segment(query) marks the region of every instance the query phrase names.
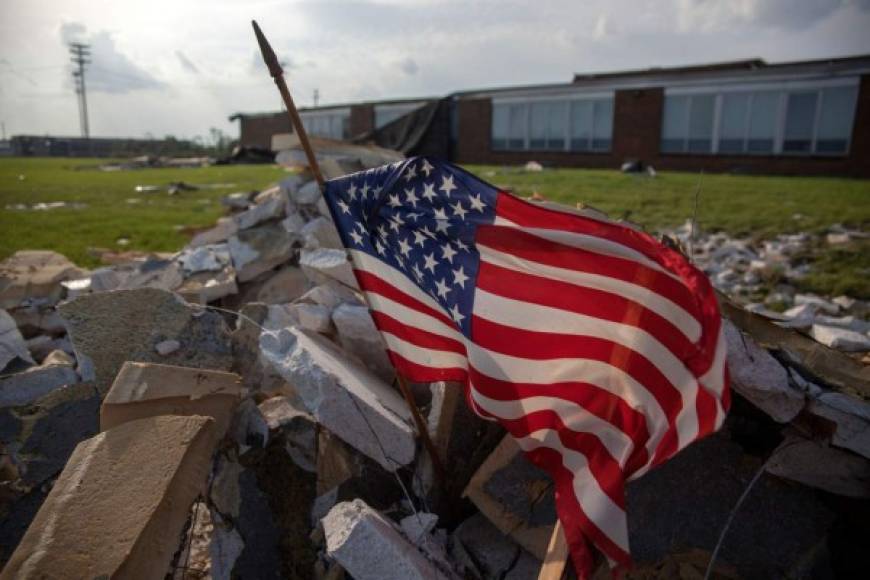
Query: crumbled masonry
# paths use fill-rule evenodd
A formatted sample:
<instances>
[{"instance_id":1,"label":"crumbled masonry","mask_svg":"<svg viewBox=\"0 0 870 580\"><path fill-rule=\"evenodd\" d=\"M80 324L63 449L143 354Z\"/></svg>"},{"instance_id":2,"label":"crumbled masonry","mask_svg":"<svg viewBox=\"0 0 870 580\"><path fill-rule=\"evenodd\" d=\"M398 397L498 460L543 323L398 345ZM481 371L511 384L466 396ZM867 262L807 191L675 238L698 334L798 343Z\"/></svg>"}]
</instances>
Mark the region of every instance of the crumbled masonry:
<instances>
[{"instance_id":1,"label":"crumbled masonry","mask_svg":"<svg viewBox=\"0 0 870 580\"><path fill-rule=\"evenodd\" d=\"M20 251L0 264L0 578L258 578L325 579L450 578L520 580L537 578L555 520L552 481L528 461L500 425L477 418L465 404L461 384L442 383L410 385L448 474L439 481L394 381L395 375L320 193L292 135L277 138L278 160L298 167L274 188L226 196L227 214L176 254L106 254L104 266L88 272L55 252ZM835 226L819 236L798 233L760 241L694 231L690 224L664 233L684 247L720 290L732 385L733 408L721 431L689 447L673 459L626 486L630 546L638 567L628 578L702 578L721 531L751 478L761 475L731 523L717 557L712 578L855 577L862 575L870 482L870 303L847 296L828 297L799 293L793 284L810 270L797 256L814 244L838 244L867 234ZM399 159L399 154L377 148L315 140L324 175L332 177ZM780 283L770 289L765 282L774 270Z\"/></svg>"}]
</instances>

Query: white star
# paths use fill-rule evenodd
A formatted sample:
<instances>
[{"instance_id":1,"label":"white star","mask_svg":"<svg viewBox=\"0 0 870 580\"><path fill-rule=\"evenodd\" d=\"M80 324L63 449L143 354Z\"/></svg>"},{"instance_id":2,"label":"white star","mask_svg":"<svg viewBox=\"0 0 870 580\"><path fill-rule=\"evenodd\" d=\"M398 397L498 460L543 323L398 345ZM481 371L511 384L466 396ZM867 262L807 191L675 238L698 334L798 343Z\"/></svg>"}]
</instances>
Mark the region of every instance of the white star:
<instances>
[{"instance_id":1,"label":"white star","mask_svg":"<svg viewBox=\"0 0 870 580\"><path fill-rule=\"evenodd\" d=\"M399 239L399 245L401 254L407 258L411 250L411 246L406 239Z\"/></svg>"},{"instance_id":2,"label":"white star","mask_svg":"<svg viewBox=\"0 0 870 580\"><path fill-rule=\"evenodd\" d=\"M390 227L397 233L401 227L404 226L404 222L399 215L394 215L391 219Z\"/></svg>"},{"instance_id":3,"label":"white star","mask_svg":"<svg viewBox=\"0 0 870 580\"><path fill-rule=\"evenodd\" d=\"M433 212L436 220L446 220L449 218L448 217L444 208L435 208Z\"/></svg>"},{"instance_id":4,"label":"white star","mask_svg":"<svg viewBox=\"0 0 870 580\"><path fill-rule=\"evenodd\" d=\"M375 243L377 250L379 254L385 255L386 247L385 247L380 239L377 239Z\"/></svg>"},{"instance_id":5,"label":"white star","mask_svg":"<svg viewBox=\"0 0 870 580\"><path fill-rule=\"evenodd\" d=\"M388 235L388 232L385 225L383 224L382 224L377 227L377 229L380 236L380 237L386 239Z\"/></svg>"},{"instance_id":6,"label":"white star","mask_svg":"<svg viewBox=\"0 0 870 580\"><path fill-rule=\"evenodd\" d=\"M423 278L423 273L419 268L417 264L416 263L412 266L412 270L415 277L420 282Z\"/></svg>"},{"instance_id":7,"label":"white star","mask_svg":"<svg viewBox=\"0 0 870 580\"><path fill-rule=\"evenodd\" d=\"M454 216L458 215L461 220L464 220L465 214L468 212L462 206L461 201L457 201L457 203L452 207L454 211Z\"/></svg>"},{"instance_id":8,"label":"white star","mask_svg":"<svg viewBox=\"0 0 870 580\"><path fill-rule=\"evenodd\" d=\"M400 207L401 205L400 199L398 194L394 195L390 195L389 198L388 205L389 205L394 208Z\"/></svg>"},{"instance_id":9,"label":"white star","mask_svg":"<svg viewBox=\"0 0 870 580\"><path fill-rule=\"evenodd\" d=\"M449 196L451 191L458 188L454 183L452 175L445 175L442 180L442 183L439 189L445 192L445 195Z\"/></svg>"},{"instance_id":10,"label":"white star","mask_svg":"<svg viewBox=\"0 0 870 580\"><path fill-rule=\"evenodd\" d=\"M438 264L434 256L434 252L428 255L424 255L424 269L428 269L433 275Z\"/></svg>"},{"instance_id":11,"label":"white star","mask_svg":"<svg viewBox=\"0 0 870 580\"><path fill-rule=\"evenodd\" d=\"M413 187L403 190L406 195L406 202L415 208L416 208L416 204L418 200Z\"/></svg>"},{"instance_id":12,"label":"white star","mask_svg":"<svg viewBox=\"0 0 870 580\"><path fill-rule=\"evenodd\" d=\"M361 196L363 200L365 199L367 195L369 190L369 186L368 183L364 183L363 186L360 191L361 192Z\"/></svg>"},{"instance_id":13,"label":"white star","mask_svg":"<svg viewBox=\"0 0 870 580\"><path fill-rule=\"evenodd\" d=\"M355 244L362 246L363 244L363 239L362 235L357 232L353 230L351 230L349 234L352 238Z\"/></svg>"},{"instance_id":14,"label":"white star","mask_svg":"<svg viewBox=\"0 0 870 580\"><path fill-rule=\"evenodd\" d=\"M473 210L481 211L479 212L483 213L484 211L485 205L481 198L480 193L475 196L469 196L469 200L471 204Z\"/></svg>"},{"instance_id":15,"label":"white star","mask_svg":"<svg viewBox=\"0 0 870 580\"><path fill-rule=\"evenodd\" d=\"M469 251L468 247L462 240L458 239L455 242L457 246L460 250Z\"/></svg>"},{"instance_id":16,"label":"white star","mask_svg":"<svg viewBox=\"0 0 870 580\"><path fill-rule=\"evenodd\" d=\"M450 290L450 289L445 282L443 278L436 281L437 293L442 298L446 299L447 294Z\"/></svg>"},{"instance_id":17,"label":"white star","mask_svg":"<svg viewBox=\"0 0 870 580\"><path fill-rule=\"evenodd\" d=\"M408 167L406 172L404 176L405 180L409 182L417 176L416 169L416 167L412 164L411 163Z\"/></svg>"},{"instance_id":18,"label":"white star","mask_svg":"<svg viewBox=\"0 0 870 580\"><path fill-rule=\"evenodd\" d=\"M342 200L338 200L337 204L341 209L343 213L350 214L350 211L349 206Z\"/></svg>"},{"instance_id":19,"label":"white star","mask_svg":"<svg viewBox=\"0 0 870 580\"><path fill-rule=\"evenodd\" d=\"M451 247L449 243L442 246L442 250L443 254L442 257L452 264L452 258L458 253Z\"/></svg>"},{"instance_id":20,"label":"white star","mask_svg":"<svg viewBox=\"0 0 870 580\"><path fill-rule=\"evenodd\" d=\"M424 226L420 231L428 237L433 239L435 238L435 234L430 230L429 230L428 226Z\"/></svg>"},{"instance_id":21,"label":"white star","mask_svg":"<svg viewBox=\"0 0 870 580\"><path fill-rule=\"evenodd\" d=\"M457 305L454 305L450 310L451 316L456 323L459 324L466 317L460 313Z\"/></svg>"},{"instance_id":22,"label":"white star","mask_svg":"<svg viewBox=\"0 0 870 580\"><path fill-rule=\"evenodd\" d=\"M414 244L424 247L425 243L427 240L426 236L419 230L415 230L413 233L415 238L414 240Z\"/></svg>"},{"instance_id":23,"label":"white star","mask_svg":"<svg viewBox=\"0 0 870 580\"><path fill-rule=\"evenodd\" d=\"M352 183L348 189L348 195L351 199L355 199L358 188L357 188L356 184Z\"/></svg>"},{"instance_id":24,"label":"white star","mask_svg":"<svg viewBox=\"0 0 870 580\"><path fill-rule=\"evenodd\" d=\"M431 200L437 197L437 195L434 189L434 183L424 183L424 191L422 194L422 196L431 202Z\"/></svg>"},{"instance_id":25,"label":"white star","mask_svg":"<svg viewBox=\"0 0 870 580\"><path fill-rule=\"evenodd\" d=\"M453 270L454 278L454 284L459 286L464 290L464 284L468 279L463 270L463 266L461 266L457 269Z\"/></svg>"},{"instance_id":26,"label":"white star","mask_svg":"<svg viewBox=\"0 0 870 580\"><path fill-rule=\"evenodd\" d=\"M415 212L411 212L407 214L407 216L408 218L414 220L416 223L417 218L422 214Z\"/></svg>"},{"instance_id":27,"label":"white star","mask_svg":"<svg viewBox=\"0 0 870 580\"><path fill-rule=\"evenodd\" d=\"M436 220L436 233L442 232L446 234L448 233L449 223L447 220Z\"/></svg>"},{"instance_id":28,"label":"white star","mask_svg":"<svg viewBox=\"0 0 870 580\"><path fill-rule=\"evenodd\" d=\"M427 159L424 159L422 164L421 171L426 174L428 178L430 173L434 168L431 164L430 165Z\"/></svg>"}]
</instances>

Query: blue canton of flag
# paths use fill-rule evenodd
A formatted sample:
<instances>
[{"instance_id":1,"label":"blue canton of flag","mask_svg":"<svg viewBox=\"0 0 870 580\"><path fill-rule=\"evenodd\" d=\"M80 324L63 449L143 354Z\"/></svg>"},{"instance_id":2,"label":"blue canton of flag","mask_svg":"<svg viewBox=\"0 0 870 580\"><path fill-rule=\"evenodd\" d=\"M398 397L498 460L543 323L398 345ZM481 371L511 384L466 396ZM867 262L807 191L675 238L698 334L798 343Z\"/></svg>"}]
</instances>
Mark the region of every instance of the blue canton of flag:
<instances>
[{"instance_id":1,"label":"blue canton of flag","mask_svg":"<svg viewBox=\"0 0 870 580\"><path fill-rule=\"evenodd\" d=\"M497 190L455 166L432 163L426 158L412 158L329 181L326 186L326 195L344 245L349 249L361 251L383 261L402 272L442 306L465 335L469 337L474 284L481 259L474 245L476 227L494 222Z\"/></svg>"}]
</instances>

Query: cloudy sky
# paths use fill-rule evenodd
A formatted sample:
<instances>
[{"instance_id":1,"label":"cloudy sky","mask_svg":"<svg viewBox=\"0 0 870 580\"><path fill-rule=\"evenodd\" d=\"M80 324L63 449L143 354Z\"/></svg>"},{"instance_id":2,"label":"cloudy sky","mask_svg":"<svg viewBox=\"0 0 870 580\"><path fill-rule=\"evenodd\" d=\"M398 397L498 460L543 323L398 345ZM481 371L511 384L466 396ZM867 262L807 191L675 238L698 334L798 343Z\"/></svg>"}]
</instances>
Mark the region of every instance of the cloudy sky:
<instances>
[{"instance_id":1,"label":"cloudy sky","mask_svg":"<svg viewBox=\"0 0 870 580\"><path fill-rule=\"evenodd\" d=\"M7 134L79 134L79 121L66 44L71 41L90 42L94 58L87 73L92 136L204 136L212 126L236 135L239 129L226 119L231 113L277 110L279 98L259 59L249 21L256 18L286 65L290 86L299 105L311 105L314 88L319 89L322 104L370 99L441 95L455 90L530 83L570 81L574 72L590 72L760 57L772 62L870 53L870 0L356 0L0 0L0 118Z\"/></svg>"}]
</instances>

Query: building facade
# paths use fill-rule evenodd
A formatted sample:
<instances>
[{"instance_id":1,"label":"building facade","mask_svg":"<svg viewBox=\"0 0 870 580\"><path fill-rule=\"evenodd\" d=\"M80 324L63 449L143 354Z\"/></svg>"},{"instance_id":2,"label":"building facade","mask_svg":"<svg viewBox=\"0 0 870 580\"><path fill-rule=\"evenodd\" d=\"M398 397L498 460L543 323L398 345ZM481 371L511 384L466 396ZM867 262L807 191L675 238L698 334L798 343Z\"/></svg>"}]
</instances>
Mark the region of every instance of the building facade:
<instances>
[{"instance_id":1,"label":"building facade","mask_svg":"<svg viewBox=\"0 0 870 580\"><path fill-rule=\"evenodd\" d=\"M460 92L441 98L440 114L416 132L428 146L425 151L460 163L521 164L533 159L545 165L614 168L631 159L662 169L698 171L851 176L870 177L870 55L844 58L772 64L757 59L715 64L574 76L573 82ZM352 139L377 141L379 131L390 128L432 100L363 103L303 110L303 118L314 134L339 138ZM242 120L242 143L251 131Z\"/></svg>"}]
</instances>

